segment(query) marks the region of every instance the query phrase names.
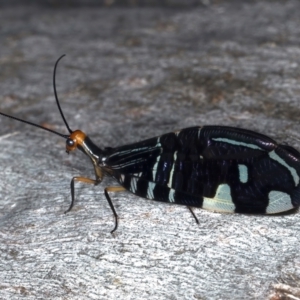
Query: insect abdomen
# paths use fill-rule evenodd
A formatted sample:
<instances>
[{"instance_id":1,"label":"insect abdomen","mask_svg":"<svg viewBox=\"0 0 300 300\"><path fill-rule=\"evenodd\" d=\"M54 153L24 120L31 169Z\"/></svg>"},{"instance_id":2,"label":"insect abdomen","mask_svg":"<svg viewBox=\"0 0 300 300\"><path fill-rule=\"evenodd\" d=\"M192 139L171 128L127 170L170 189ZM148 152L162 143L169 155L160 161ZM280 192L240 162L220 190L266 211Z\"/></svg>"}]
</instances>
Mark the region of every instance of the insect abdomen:
<instances>
[{"instance_id":1,"label":"insect abdomen","mask_svg":"<svg viewBox=\"0 0 300 300\"><path fill-rule=\"evenodd\" d=\"M138 143L114 149L111 154L107 157L106 162L113 170L113 174L124 187L136 195L149 199L203 208L216 211L227 212L254 213L276 213L289 210L299 206L300 200L299 175L300 173L299 152L288 146L281 146L271 139L263 135L250 131L236 128L217 126L197 127L184 129L175 133L170 133Z\"/></svg>"}]
</instances>

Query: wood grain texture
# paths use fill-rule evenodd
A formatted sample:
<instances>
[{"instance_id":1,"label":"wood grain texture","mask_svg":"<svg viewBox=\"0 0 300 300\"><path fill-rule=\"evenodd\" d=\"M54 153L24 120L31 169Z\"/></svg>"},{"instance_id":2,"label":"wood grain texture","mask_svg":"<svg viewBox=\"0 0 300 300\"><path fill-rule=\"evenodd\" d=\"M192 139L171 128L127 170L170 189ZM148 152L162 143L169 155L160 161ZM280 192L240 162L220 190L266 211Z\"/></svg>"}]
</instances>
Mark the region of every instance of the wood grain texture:
<instances>
[{"instance_id":1,"label":"wood grain texture","mask_svg":"<svg viewBox=\"0 0 300 300\"><path fill-rule=\"evenodd\" d=\"M61 132L66 130L55 105L52 87L52 72L55 60L62 54L68 54L58 67L57 86L63 109L71 128L84 130L100 146L118 146L194 125L226 125L246 128L266 134L280 142L284 141L299 149L299 91L300 34L299 1L288 0L283 2L262 1L258 3L222 2L190 9L150 8L105 8L85 7L64 9L45 7L7 6L1 9L0 61L1 111L47 126ZM0 175L0 299L153 299L264 299L273 292L273 285L287 278L300 278L300 214L272 217L218 214L195 209L200 222L198 227L187 208L144 200L127 193L112 194L112 200L120 217L118 230L113 237L110 233L115 221L103 194L103 188L115 182L107 180L97 187L76 184L76 201L74 209L65 216L64 212L70 203L69 185L72 176L93 176L92 167L87 159L80 154L66 156L64 139L4 118L0 118ZM298 289L297 280L282 282Z\"/></svg>"}]
</instances>

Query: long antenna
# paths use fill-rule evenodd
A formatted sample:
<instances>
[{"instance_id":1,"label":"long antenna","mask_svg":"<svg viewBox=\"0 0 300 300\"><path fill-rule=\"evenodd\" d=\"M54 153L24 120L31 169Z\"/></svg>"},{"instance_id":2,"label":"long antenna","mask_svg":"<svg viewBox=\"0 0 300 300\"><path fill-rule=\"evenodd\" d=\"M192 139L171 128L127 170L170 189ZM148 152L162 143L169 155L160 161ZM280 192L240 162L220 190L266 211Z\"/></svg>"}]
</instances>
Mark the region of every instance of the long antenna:
<instances>
[{"instance_id":1,"label":"long antenna","mask_svg":"<svg viewBox=\"0 0 300 300\"><path fill-rule=\"evenodd\" d=\"M68 135L62 134L53 130L46 128L35 123L18 118L4 113L0 112L0 115L7 117L11 119L16 120L23 123L31 125L44 130L55 134L60 136L64 138L68 138L70 136ZM72 131L68 125L61 109L57 95L55 83L55 77L57 65L61 58L65 56L66 55L62 55L56 62L55 64L53 76L53 81L54 91L56 102L62 117L67 128L70 133L72 133Z\"/></svg>"},{"instance_id":2,"label":"long antenna","mask_svg":"<svg viewBox=\"0 0 300 300\"><path fill-rule=\"evenodd\" d=\"M46 131L48 131L55 134L60 136L64 138L68 138L70 136L68 135L62 134L53 130L52 130L48 128L46 128L37 124L24 120L13 116L0 112L0 115L2 115L9 118L22 122L26 124L28 124L42 129Z\"/></svg>"},{"instance_id":3,"label":"long antenna","mask_svg":"<svg viewBox=\"0 0 300 300\"><path fill-rule=\"evenodd\" d=\"M54 93L57 105L63 120L69 132L71 133L73 132L70 128L66 120L61 108L58 98L56 88L56 71L58 63L65 55L64 53L58 60L57 60L54 67L53 78L53 83Z\"/></svg>"}]
</instances>

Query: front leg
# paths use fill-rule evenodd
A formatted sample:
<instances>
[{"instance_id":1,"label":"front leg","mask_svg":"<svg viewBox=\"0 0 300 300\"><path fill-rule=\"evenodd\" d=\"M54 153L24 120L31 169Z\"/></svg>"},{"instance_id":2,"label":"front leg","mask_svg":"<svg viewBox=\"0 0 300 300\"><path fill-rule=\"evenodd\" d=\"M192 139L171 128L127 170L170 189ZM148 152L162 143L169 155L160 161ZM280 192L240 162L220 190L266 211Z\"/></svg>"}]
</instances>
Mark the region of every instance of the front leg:
<instances>
[{"instance_id":1,"label":"front leg","mask_svg":"<svg viewBox=\"0 0 300 300\"><path fill-rule=\"evenodd\" d=\"M84 183L97 185L98 184L102 181L101 180L100 178L94 179L92 179L84 177L73 177L70 184L71 194L71 203L69 207L65 212L65 213L69 212L73 208L75 199L75 195L74 188L75 181L79 182L83 182Z\"/></svg>"},{"instance_id":2,"label":"front leg","mask_svg":"<svg viewBox=\"0 0 300 300\"><path fill-rule=\"evenodd\" d=\"M90 184L98 185L103 180L100 178L92 179L84 177L73 177L70 184L71 192L71 203L69 207L65 212L66 213L70 211L73 208L75 199L75 181ZM109 192L119 192L127 190L124 187L120 186L109 186L111 187L106 187L104 191L105 195L106 198L113 213L115 220L115 225L112 231L110 232L112 233L117 229L118 225L118 216L108 193Z\"/></svg>"}]
</instances>

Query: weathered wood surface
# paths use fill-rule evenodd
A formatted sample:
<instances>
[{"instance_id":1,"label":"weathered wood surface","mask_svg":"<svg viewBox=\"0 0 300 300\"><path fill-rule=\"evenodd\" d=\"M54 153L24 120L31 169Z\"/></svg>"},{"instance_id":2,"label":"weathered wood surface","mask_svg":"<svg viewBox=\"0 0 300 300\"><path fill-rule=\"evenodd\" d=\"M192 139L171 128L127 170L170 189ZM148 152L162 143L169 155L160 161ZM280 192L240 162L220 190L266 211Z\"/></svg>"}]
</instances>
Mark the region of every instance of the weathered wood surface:
<instances>
[{"instance_id":1,"label":"weathered wood surface","mask_svg":"<svg viewBox=\"0 0 300 300\"><path fill-rule=\"evenodd\" d=\"M1 111L35 122L49 126L60 132L67 132L55 105L52 88L52 71L55 60L64 52L68 56L59 64L57 80L60 99L71 128L85 130L100 146L117 146L193 125L220 124L254 129L300 149L299 121L300 3L296 1L242 3L238 1L183 9L156 8L62 8L25 6L5 7L0 9L1 31L0 63ZM300 213L276 217L226 215L195 210L200 222L198 227L186 208L143 200L128 193L111 195L120 218L118 231L112 237L113 217L103 194L103 187L114 183L108 179L99 187L76 185L76 205L71 213L63 214L70 202L69 182L74 175L93 175L89 161L80 153L67 156L64 149L64 140L55 135L0 117L1 166L0 197L0 299L165 299L264 299L274 292L273 285L281 282L294 288L299 288L300 268Z\"/></svg>"}]
</instances>

